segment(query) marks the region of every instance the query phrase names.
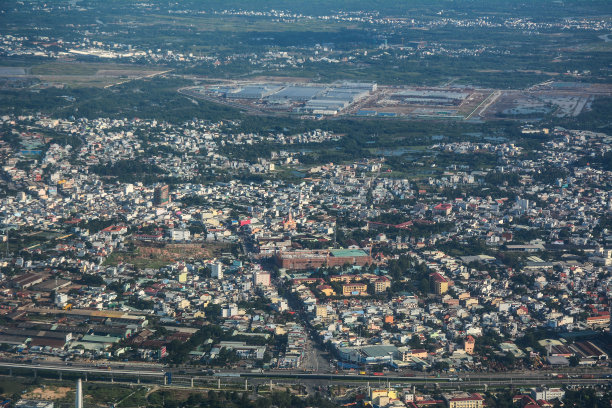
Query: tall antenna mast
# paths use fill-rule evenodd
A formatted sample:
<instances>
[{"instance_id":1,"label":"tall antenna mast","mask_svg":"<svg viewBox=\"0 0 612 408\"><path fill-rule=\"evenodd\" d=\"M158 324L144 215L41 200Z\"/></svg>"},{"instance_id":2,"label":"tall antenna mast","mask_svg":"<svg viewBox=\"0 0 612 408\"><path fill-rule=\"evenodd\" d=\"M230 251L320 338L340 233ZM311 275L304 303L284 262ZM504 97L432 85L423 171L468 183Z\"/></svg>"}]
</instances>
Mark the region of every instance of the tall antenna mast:
<instances>
[{"instance_id":1,"label":"tall antenna mast","mask_svg":"<svg viewBox=\"0 0 612 408\"><path fill-rule=\"evenodd\" d=\"M336 248L337 246L336 236L337 232L338 219L336 216L336 220L334 226L333 244L333 247Z\"/></svg>"}]
</instances>

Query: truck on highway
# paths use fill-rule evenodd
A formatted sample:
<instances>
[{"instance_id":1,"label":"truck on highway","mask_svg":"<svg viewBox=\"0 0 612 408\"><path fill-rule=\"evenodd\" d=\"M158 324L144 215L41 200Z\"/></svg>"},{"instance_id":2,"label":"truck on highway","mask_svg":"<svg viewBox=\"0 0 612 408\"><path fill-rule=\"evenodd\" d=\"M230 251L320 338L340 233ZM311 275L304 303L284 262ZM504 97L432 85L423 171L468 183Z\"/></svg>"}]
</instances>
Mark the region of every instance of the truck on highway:
<instances>
[{"instance_id":1,"label":"truck on highway","mask_svg":"<svg viewBox=\"0 0 612 408\"><path fill-rule=\"evenodd\" d=\"M218 377L240 377L240 373L231 373L227 372L225 373L214 373L213 376Z\"/></svg>"}]
</instances>

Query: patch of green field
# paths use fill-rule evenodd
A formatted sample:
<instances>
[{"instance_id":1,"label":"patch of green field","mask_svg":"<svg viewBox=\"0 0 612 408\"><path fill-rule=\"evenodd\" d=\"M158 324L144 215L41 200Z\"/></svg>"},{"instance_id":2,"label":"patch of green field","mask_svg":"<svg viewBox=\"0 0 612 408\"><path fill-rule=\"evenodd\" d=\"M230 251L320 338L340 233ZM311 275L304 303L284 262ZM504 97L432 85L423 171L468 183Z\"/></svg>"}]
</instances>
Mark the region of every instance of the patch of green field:
<instances>
[{"instance_id":1,"label":"patch of green field","mask_svg":"<svg viewBox=\"0 0 612 408\"><path fill-rule=\"evenodd\" d=\"M13 395L18 393L20 394L28 388L31 382L30 379L14 377L0 377L0 393L4 396L9 398Z\"/></svg>"},{"instance_id":2,"label":"patch of green field","mask_svg":"<svg viewBox=\"0 0 612 408\"><path fill-rule=\"evenodd\" d=\"M87 383L84 387L84 399L87 404L93 406L99 404L117 404L121 402L120 406L127 407L147 406L146 396L147 390L145 387L134 387L127 385L111 385Z\"/></svg>"},{"instance_id":3,"label":"patch of green field","mask_svg":"<svg viewBox=\"0 0 612 408\"><path fill-rule=\"evenodd\" d=\"M144 74L155 72L157 67L153 66L140 66L124 64L106 63L53 62L32 66L30 70L30 74L38 76L43 83L61 83L70 88L88 87L99 88L125 81L128 74L133 75L146 75ZM100 71L107 75L99 76Z\"/></svg>"},{"instance_id":4,"label":"patch of green field","mask_svg":"<svg viewBox=\"0 0 612 408\"><path fill-rule=\"evenodd\" d=\"M44 75L39 77L42 83L39 87L44 88L47 83L60 83L69 88L100 88L120 82L120 79L106 78L99 78L95 76L58 76Z\"/></svg>"},{"instance_id":5,"label":"patch of green field","mask_svg":"<svg viewBox=\"0 0 612 408\"><path fill-rule=\"evenodd\" d=\"M247 18L224 16L225 17L213 16L182 17L177 16L157 15L147 15L146 17L134 16L143 23L152 25L163 24L171 24L175 26L193 27L200 31L252 32L250 31L265 32L296 31L325 32L335 32L341 29L348 29L355 28L355 24L344 24L336 22L329 22L317 20L301 20L292 22L270 21L269 19L257 18Z\"/></svg>"},{"instance_id":6,"label":"patch of green field","mask_svg":"<svg viewBox=\"0 0 612 408\"><path fill-rule=\"evenodd\" d=\"M95 75L99 68L88 64L74 63L52 62L34 66L31 69L32 75L59 75L63 76L72 75Z\"/></svg>"},{"instance_id":7,"label":"patch of green field","mask_svg":"<svg viewBox=\"0 0 612 408\"><path fill-rule=\"evenodd\" d=\"M133 252L114 252L104 261L103 265L108 266L116 266L121 263L126 263L134 265L135 268L144 269L148 268L159 269L173 262L166 259L160 259L155 257L151 258L144 257L139 254L137 250Z\"/></svg>"},{"instance_id":8,"label":"patch of green field","mask_svg":"<svg viewBox=\"0 0 612 408\"><path fill-rule=\"evenodd\" d=\"M423 171L418 171L419 168L415 168L414 171L400 171L394 170L390 173L384 172L380 173L379 177L383 178L396 179L405 179L414 181L417 180L421 180L425 178L431 177L435 177L439 172L432 173L430 169Z\"/></svg>"},{"instance_id":9,"label":"patch of green field","mask_svg":"<svg viewBox=\"0 0 612 408\"><path fill-rule=\"evenodd\" d=\"M585 46L583 51L592 52L612 52L612 41L608 41L610 42L602 42L591 44Z\"/></svg>"},{"instance_id":10,"label":"patch of green field","mask_svg":"<svg viewBox=\"0 0 612 408\"><path fill-rule=\"evenodd\" d=\"M121 402L120 406L127 407L148 406L146 397L148 390L145 386L135 386L123 384L103 384L89 382L91 383L83 383L83 393L86 406L107 406ZM13 376L12 377L4 376L0 378L0 395L5 398L15 398L25 392L29 392L35 388L46 388L52 390L56 387L69 387L74 389L75 385L75 381L69 380L60 381L50 379ZM74 391L69 391L64 397L54 402L71 403L74 399Z\"/></svg>"}]
</instances>

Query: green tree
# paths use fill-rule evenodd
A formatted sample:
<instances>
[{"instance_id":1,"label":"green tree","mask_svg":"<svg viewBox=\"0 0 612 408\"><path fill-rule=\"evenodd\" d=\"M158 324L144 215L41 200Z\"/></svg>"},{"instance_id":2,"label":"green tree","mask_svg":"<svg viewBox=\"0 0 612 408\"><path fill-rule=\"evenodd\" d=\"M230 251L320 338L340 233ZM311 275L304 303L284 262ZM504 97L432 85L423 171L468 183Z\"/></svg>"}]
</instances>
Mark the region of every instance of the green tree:
<instances>
[{"instance_id":1,"label":"green tree","mask_svg":"<svg viewBox=\"0 0 612 408\"><path fill-rule=\"evenodd\" d=\"M426 294L430 292L430 284L428 279L426 278L422 278L420 282L420 289L423 294Z\"/></svg>"},{"instance_id":2,"label":"green tree","mask_svg":"<svg viewBox=\"0 0 612 408\"><path fill-rule=\"evenodd\" d=\"M580 361L579 357L578 357L574 355L569 358L569 363L571 367L576 367L579 365Z\"/></svg>"}]
</instances>

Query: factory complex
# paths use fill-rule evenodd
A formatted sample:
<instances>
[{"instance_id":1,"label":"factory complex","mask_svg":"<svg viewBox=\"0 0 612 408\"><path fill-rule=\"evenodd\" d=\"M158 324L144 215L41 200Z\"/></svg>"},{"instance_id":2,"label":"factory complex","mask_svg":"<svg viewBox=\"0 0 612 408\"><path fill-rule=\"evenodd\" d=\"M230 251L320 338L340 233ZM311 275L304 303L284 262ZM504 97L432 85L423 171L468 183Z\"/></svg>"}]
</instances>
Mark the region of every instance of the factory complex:
<instances>
[{"instance_id":1,"label":"factory complex","mask_svg":"<svg viewBox=\"0 0 612 408\"><path fill-rule=\"evenodd\" d=\"M366 83L342 81L337 83L327 85L323 84L309 84L293 83L289 84L269 83L235 83L230 85L198 87L193 90L207 96L233 103L242 103L256 108L302 114L325 115L337 115L353 104L371 95L378 88L376 83Z\"/></svg>"}]
</instances>

